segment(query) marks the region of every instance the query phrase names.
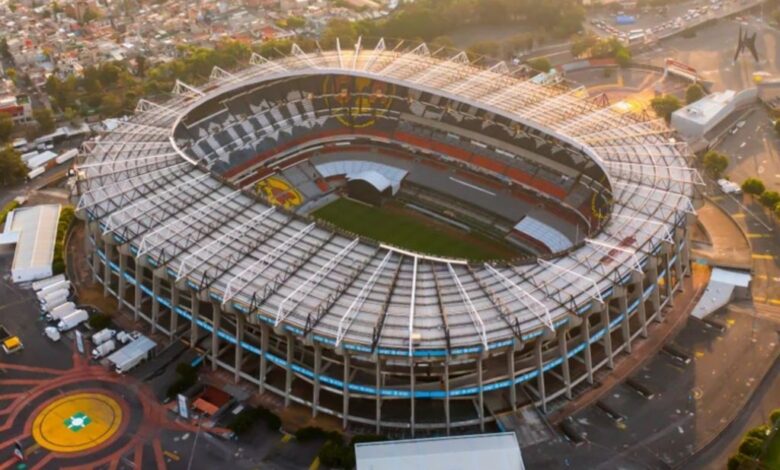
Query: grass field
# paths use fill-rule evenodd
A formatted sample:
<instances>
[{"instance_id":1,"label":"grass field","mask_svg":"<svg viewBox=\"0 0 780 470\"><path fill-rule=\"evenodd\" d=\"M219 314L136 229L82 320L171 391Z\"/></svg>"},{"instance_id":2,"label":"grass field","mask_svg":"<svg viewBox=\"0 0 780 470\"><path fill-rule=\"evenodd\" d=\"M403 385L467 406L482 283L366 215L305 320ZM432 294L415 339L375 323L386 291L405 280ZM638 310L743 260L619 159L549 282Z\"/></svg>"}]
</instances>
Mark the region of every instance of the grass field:
<instances>
[{"instance_id":1,"label":"grass field","mask_svg":"<svg viewBox=\"0 0 780 470\"><path fill-rule=\"evenodd\" d=\"M432 255L473 260L483 260L515 257L521 254L510 246L479 235L465 233L440 222L430 220L426 216L405 209L395 204L387 204L381 207L372 207L346 199L340 199L314 212L313 216L328 222L353 233L406 249Z\"/></svg>"}]
</instances>

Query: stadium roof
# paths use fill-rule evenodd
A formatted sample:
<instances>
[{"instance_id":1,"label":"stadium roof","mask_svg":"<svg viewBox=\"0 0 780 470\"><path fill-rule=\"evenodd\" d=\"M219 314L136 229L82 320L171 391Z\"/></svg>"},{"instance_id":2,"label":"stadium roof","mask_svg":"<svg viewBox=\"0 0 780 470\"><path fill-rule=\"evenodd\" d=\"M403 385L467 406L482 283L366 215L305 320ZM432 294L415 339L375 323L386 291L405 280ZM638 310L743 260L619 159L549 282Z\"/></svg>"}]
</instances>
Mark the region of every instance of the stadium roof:
<instances>
[{"instance_id":1,"label":"stadium roof","mask_svg":"<svg viewBox=\"0 0 780 470\"><path fill-rule=\"evenodd\" d=\"M672 240L674 228L692 209L693 185L701 182L699 175L687 165L690 154L684 142L677 142L663 120L651 120L595 103L581 90L553 84L535 84L512 76L504 62L485 68L470 63L465 53L439 58L423 44L410 49L387 47L382 39L373 47L306 53L295 45L290 55L272 62L254 54L251 66L234 73L215 68L211 83L198 88L177 81L172 100L161 104L140 100L135 116L87 148L88 156L79 163L79 209L121 244L130 244L131 252L154 267L163 267L176 281L197 290L205 290L213 300L299 334L312 334L316 340L366 351L377 349L412 354L416 348L487 349L508 345L518 337L529 339L566 322L569 315L589 310L593 303L603 303L617 282L640 270L640 265ZM209 161L194 158L172 138L172 130L186 113L204 101L246 85L276 78L334 74L374 77L456 100L502 115L579 148L605 170L613 191L614 207L600 233L558 258L517 265L467 263L463 260L442 259L369 242L338 233L259 202L253 196L230 187L208 171Z\"/></svg>"},{"instance_id":2,"label":"stadium roof","mask_svg":"<svg viewBox=\"0 0 780 470\"><path fill-rule=\"evenodd\" d=\"M524 466L516 436L513 432L393 441L355 444L357 470L387 470L410 469L441 470L466 470L484 468L495 470L524 470Z\"/></svg>"}]
</instances>

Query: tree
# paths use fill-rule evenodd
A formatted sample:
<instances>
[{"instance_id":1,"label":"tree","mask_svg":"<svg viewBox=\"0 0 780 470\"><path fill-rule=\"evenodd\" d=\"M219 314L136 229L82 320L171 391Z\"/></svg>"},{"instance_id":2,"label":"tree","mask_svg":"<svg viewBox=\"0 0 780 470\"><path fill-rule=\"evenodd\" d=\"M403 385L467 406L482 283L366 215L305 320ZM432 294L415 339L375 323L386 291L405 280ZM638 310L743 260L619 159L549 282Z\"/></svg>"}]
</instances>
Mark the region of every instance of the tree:
<instances>
[{"instance_id":1,"label":"tree","mask_svg":"<svg viewBox=\"0 0 780 470\"><path fill-rule=\"evenodd\" d=\"M753 437L746 437L742 442L739 447L739 452L747 457L758 458L762 452L764 441L760 439Z\"/></svg>"},{"instance_id":2,"label":"tree","mask_svg":"<svg viewBox=\"0 0 780 470\"><path fill-rule=\"evenodd\" d=\"M358 34L353 23L345 19L337 18L330 21L323 32L320 41L323 47L328 48L335 48L336 42L337 38L341 48L345 48L352 47L357 41Z\"/></svg>"},{"instance_id":3,"label":"tree","mask_svg":"<svg viewBox=\"0 0 780 470\"><path fill-rule=\"evenodd\" d=\"M8 142L13 132L14 128L13 120L9 114L0 111L0 142L4 143Z\"/></svg>"},{"instance_id":4,"label":"tree","mask_svg":"<svg viewBox=\"0 0 780 470\"><path fill-rule=\"evenodd\" d=\"M572 56L577 57L587 54L599 43L599 37L593 34L589 33L584 35L578 35L573 38L571 43L570 52Z\"/></svg>"},{"instance_id":5,"label":"tree","mask_svg":"<svg viewBox=\"0 0 780 470\"><path fill-rule=\"evenodd\" d=\"M768 208L773 209L780 201L780 194L776 191L764 191L760 196L759 200L760 200L761 204Z\"/></svg>"},{"instance_id":6,"label":"tree","mask_svg":"<svg viewBox=\"0 0 780 470\"><path fill-rule=\"evenodd\" d=\"M630 51L627 47L622 47L616 51L614 57L617 63L621 67L628 67L631 63L632 56Z\"/></svg>"},{"instance_id":7,"label":"tree","mask_svg":"<svg viewBox=\"0 0 780 470\"><path fill-rule=\"evenodd\" d=\"M702 86L697 83L690 85L686 90L686 95L685 99L687 104L690 104L697 101L705 96L705 92Z\"/></svg>"},{"instance_id":8,"label":"tree","mask_svg":"<svg viewBox=\"0 0 780 470\"><path fill-rule=\"evenodd\" d=\"M301 28L306 25L306 21L303 17L297 16L291 16L286 19L286 25L288 28L295 29Z\"/></svg>"},{"instance_id":9,"label":"tree","mask_svg":"<svg viewBox=\"0 0 780 470\"><path fill-rule=\"evenodd\" d=\"M451 49L455 47L455 44L449 36L440 36L435 38L429 42L429 46L430 50L434 51L440 49Z\"/></svg>"},{"instance_id":10,"label":"tree","mask_svg":"<svg viewBox=\"0 0 780 470\"><path fill-rule=\"evenodd\" d=\"M657 116L664 118L668 122L670 122L672 113L682 107L680 100L676 97L672 95L665 94L652 99L650 104Z\"/></svg>"},{"instance_id":11,"label":"tree","mask_svg":"<svg viewBox=\"0 0 780 470\"><path fill-rule=\"evenodd\" d=\"M1 39L0 37L0 56L6 59L10 59L11 55L7 41L6 37L2 37Z\"/></svg>"},{"instance_id":12,"label":"tree","mask_svg":"<svg viewBox=\"0 0 780 470\"><path fill-rule=\"evenodd\" d=\"M9 186L20 182L26 177L28 170L26 166L21 159L20 153L10 146L5 146L0 152L0 183L4 186Z\"/></svg>"},{"instance_id":13,"label":"tree","mask_svg":"<svg viewBox=\"0 0 780 470\"><path fill-rule=\"evenodd\" d=\"M760 180L756 178L747 178L743 183L741 187L743 192L750 195L757 196L761 194L765 191L765 187L764 183Z\"/></svg>"},{"instance_id":14,"label":"tree","mask_svg":"<svg viewBox=\"0 0 780 470\"><path fill-rule=\"evenodd\" d=\"M44 107L45 108L38 108L34 110L33 115L34 118L38 124L39 131L43 134L49 134L55 130L55 122L51 112L49 109Z\"/></svg>"},{"instance_id":15,"label":"tree","mask_svg":"<svg viewBox=\"0 0 780 470\"><path fill-rule=\"evenodd\" d=\"M708 174L714 178L719 178L725 169L728 168L729 162L728 157L713 150L710 150L703 155L702 162L703 167Z\"/></svg>"},{"instance_id":16,"label":"tree","mask_svg":"<svg viewBox=\"0 0 780 470\"><path fill-rule=\"evenodd\" d=\"M495 58L500 56L501 50L501 45L494 41L483 41L472 44L467 50L470 56L476 57L485 56Z\"/></svg>"},{"instance_id":17,"label":"tree","mask_svg":"<svg viewBox=\"0 0 780 470\"><path fill-rule=\"evenodd\" d=\"M142 55L135 56L136 68L136 75L143 78L146 74L147 64L146 57Z\"/></svg>"},{"instance_id":18,"label":"tree","mask_svg":"<svg viewBox=\"0 0 780 470\"><path fill-rule=\"evenodd\" d=\"M63 118L70 124L75 124L79 122L79 115L77 111L75 109L68 107L63 112Z\"/></svg>"},{"instance_id":19,"label":"tree","mask_svg":"<svg viewBox=\"0 0 780 470\"><path fill-rule=\"evenodd\" d=\"M552 66L549 60L545 57L540 57L532 59L527 62L528 66L537 71L547 73L545 72L549 72Z\"/></svg>"},{"instance_id":20,"label":"tree","mask_svg":"<svg viewBox=\"0 0 780 470\"><path fill-rule=\"evenodd\" d=\"M780 408L776 409L774 409L770 414L770 424L778 426L780 426Z\"/></svg>"}]
</instances>

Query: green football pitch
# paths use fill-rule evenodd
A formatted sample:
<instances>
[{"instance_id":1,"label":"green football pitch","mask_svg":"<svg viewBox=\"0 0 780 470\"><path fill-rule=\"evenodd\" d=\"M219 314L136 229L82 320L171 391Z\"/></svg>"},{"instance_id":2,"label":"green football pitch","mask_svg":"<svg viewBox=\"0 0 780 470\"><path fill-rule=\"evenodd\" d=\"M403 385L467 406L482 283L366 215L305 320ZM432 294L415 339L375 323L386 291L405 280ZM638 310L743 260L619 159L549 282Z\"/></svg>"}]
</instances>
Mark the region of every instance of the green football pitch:
<instances>
[{"instance_id":1,"label":"green football pitch","mask_svg":"<svg viewBox=\"0 0 780 470\"><path fill-rule=\"evenodd\" d=\"M347 199L342 198L313 212L314 217L331 223L347 231L405 249L430 255L473 260L506 259L520 255L513 247L477 234L466 233L412 211L391 203L381 207L373 207Z\"/></svg>"}]
</instances>

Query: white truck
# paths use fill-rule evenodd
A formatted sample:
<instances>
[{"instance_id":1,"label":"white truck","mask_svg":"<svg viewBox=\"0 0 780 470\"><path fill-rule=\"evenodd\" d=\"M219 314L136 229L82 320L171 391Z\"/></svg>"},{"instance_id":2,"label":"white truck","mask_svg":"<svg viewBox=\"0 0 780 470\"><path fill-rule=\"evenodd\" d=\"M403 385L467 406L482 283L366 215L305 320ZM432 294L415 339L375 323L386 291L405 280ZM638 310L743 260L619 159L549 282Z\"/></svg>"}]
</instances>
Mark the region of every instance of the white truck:
<instances>
[{"instance_id":1,"label":"white truck","mask_svg":"<svg viewBox=\"0 0 780 470\"><path fill-rule=\"evenodd\" d=\"M117 373L122 374L127 372L151 356L157 344L147 337L140 334L137 338L127 345L108 356L108 361L113 364Z\"/></svg>"},{"instance_id":2,"label":"white truck","mask_svg":"<svg viewBox=\"0 0 780 470\"><path fill-rule=\"evenodd\" d=\"M92 351L92 358L96 360L101 358L112 352L116 349L116 342L112 339L110 339L96 346Z\"/></svg>"},{"instance_id":3,"label":"white truck","mask_svg":"<svg viewBox=\"0 0 780 470\"><path fill-rule=\"evenodd\" d=\"M49 326L44 329L44 333L48 338L54 342L60 341L61 335L59 331L56 327L52 326Z\"/></svg>"},{"instance_id":4,"label":"white truck","mask_svg":"<svg viewBox=\"0 0 780 470\"><path fill-rule=\"evenodd\" d=\"M70 295L69 289L61 289L49 293L40 300L40 307L42 312L49 311L67 302Z\"/></svg>"},{"instance_id":5,"label":"white truck","mask_svg":"<svg viewBox=\"0 0 780 470\"><path fill-rule=\"evenodd\" d=\"M33 290L37 292L41 290L50 285L67 280L63 274L53 276L33 282L32 285Z\"/></svg>"},{"instance_id":6,"label":"white truck","mask_svg":"<svg viewBox=\"0 0 780 470\"><path fill-rule=\"evenodd\" d=\"M91 340L94 345L98 345L108 341L112 339L116 335L116 331L112 329L106 328L99 331L92 335Z\"/></svg>"},{"instance_id":7,"label":"white truck","mask_svg":"<svg viewBox=\"0 0 780 470\"><path fill-rule=\"evenodd\" d=\"M45 297L52 292L59 290L66 289L70 289L70 282L66 280L64 280L48 285L36 293L37 297L39 301Z\"/></svg>"},{"instance_id":8,"label":"white truck","mask_svg":"<svg viewBox=\"0 0 780 470\"><path fill-rule=\"evenodd\" d=\"M67 331L72 329L84 322L88 320L89 314L84 310L76 310L76 311L68 315L61 319L56 328L61 332Z\"/></svg>"},{"instance_id":9,"label":"white truck","mask_svg":"<svg viewBox=\"0 0 780 470\"><path fill-rule=\"evenodd\" d=\"M128 333L121 330L115 337L118 342L123 345L127 344L141 336L139 332L135 331Z\"/></svg>"},{"instance_id":10,"label":"white truck","mask_svg":"<svg viewBox=\"0 0 780 470\"><path fill-rule=\"evenodd\" d=\"M74 302L66 302L48 311L46 318L50 321L58 321L77 310Z\"/></svg>"}]
</instances>

